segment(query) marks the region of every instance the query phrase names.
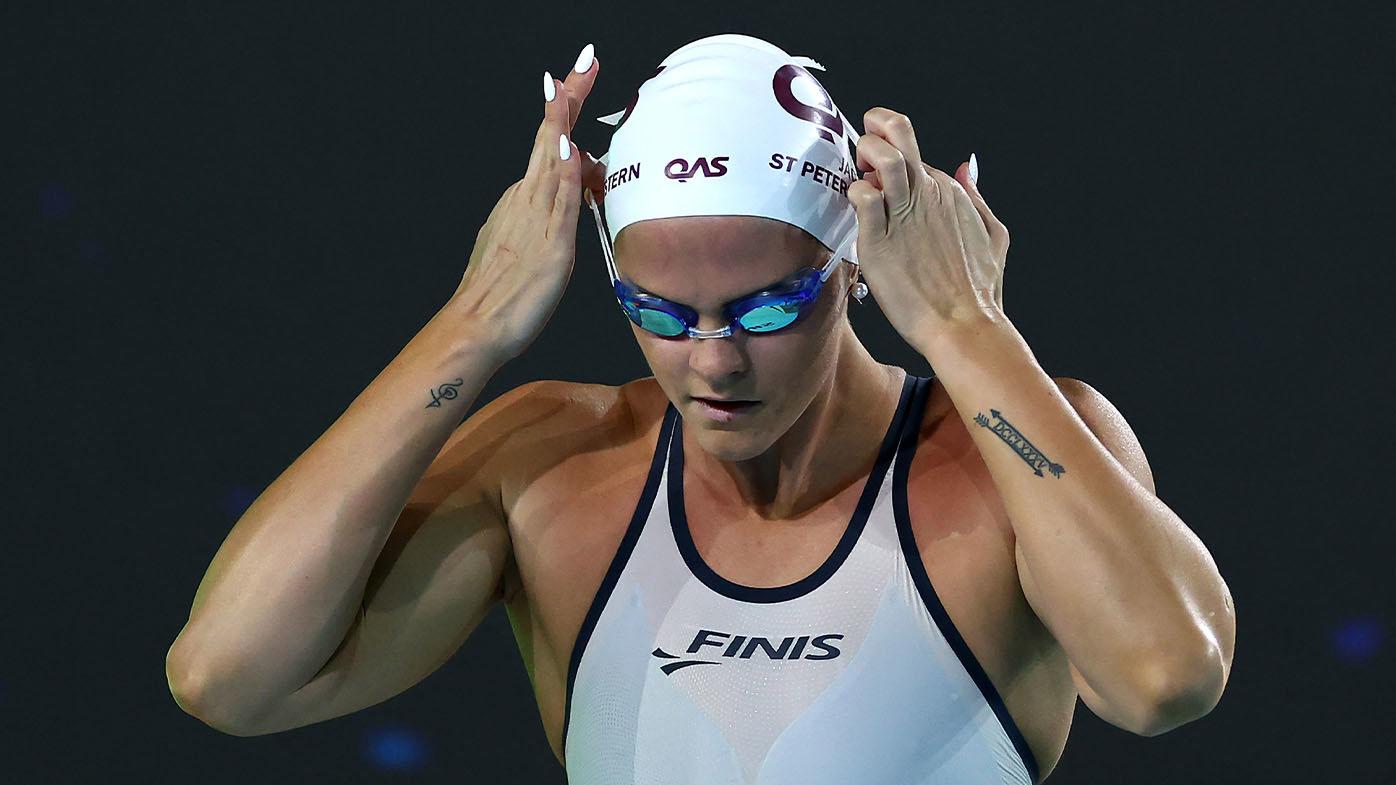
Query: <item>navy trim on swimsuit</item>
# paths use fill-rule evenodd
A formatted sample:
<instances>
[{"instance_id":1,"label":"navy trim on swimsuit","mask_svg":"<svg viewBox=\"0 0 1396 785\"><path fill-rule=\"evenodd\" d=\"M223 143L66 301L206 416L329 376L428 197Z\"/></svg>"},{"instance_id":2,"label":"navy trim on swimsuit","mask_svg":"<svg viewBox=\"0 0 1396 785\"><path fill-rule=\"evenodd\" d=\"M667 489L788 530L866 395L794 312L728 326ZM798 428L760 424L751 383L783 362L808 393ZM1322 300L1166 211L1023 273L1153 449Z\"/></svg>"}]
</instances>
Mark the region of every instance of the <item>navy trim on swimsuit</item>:
<instances>
[{"instance_id":1,"label":"navy trim on swimsuit","mask_svg":"<svg viewBox=\"0 0 1396 785\"><path fill-rule=\"evenodd\" d=\"M682 420L676 429L671 442L668 475L668 490L671 525L678 549L693 574L713 591L735 600L753 603L772 603L788 601L809 593L827 581L848 557L865 525L896 451L899 432L908 412L915 377L906 373L897 408L881 444L876 462L866 481L856 509L839 542L825 562L811 574L794 583L778 587L750 587L727 580L717 573L702 559L691 536L683 498L683 471Z\"/></svg>"},{"instance_id":2,"label":"navy trim on swimsuit","mask_svg":"<svg viewBox=\"0 0 1396 785\"><path fill-rule=\"evenodd\" d=\"M679 419L675 407L670 403L666 410L646 483L625 534L598 590L592 601L571 652L567 679L562 737L564 756L575 679L583 652L605 606L619 579L628 560L634 549L651 510L662 474L667 445Z\"/></svg>"},{"instance_id":3,"label":"navy trim on swimsuit","mask_svg":"<svg viewBox=\"0 0 1396 785\"><path fill-rule=\"evenodd\" d=\"M931 583L916 543L910 521L907 497L907 482L910 468L919 440L920 427L931 388L930 378L920 383L913 404L913 413L904 430L893 479L893 510L902 550L914 583L934 621L991 708L1023 761L1033 783L1038 781L1038 767L1032 752L993 684L951 620Z\"/></svg>"}]
</instances>

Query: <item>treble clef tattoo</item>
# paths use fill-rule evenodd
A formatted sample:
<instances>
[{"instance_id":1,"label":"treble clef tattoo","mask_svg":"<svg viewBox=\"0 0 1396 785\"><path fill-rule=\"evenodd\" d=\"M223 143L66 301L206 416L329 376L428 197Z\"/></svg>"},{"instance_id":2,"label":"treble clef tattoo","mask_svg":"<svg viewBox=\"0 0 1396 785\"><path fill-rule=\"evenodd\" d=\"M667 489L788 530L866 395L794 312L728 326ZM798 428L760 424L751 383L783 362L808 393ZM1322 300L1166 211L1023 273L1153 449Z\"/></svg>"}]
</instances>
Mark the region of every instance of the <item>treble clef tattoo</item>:
<instances>
[{"instance_id":1,"label":"treble clef tattoo","mask_svg":"<svg viewBox=\"0 0 1396 785\"><path fill-rule=\"evenodd\" d=\"M431 391L433 401L424 408L441 407L441 400L448 400L455 399L458 395L457 387L463 385L463 378L459 378L453 382L442 383L436 390Z\"/></svg>"}]
</instances>

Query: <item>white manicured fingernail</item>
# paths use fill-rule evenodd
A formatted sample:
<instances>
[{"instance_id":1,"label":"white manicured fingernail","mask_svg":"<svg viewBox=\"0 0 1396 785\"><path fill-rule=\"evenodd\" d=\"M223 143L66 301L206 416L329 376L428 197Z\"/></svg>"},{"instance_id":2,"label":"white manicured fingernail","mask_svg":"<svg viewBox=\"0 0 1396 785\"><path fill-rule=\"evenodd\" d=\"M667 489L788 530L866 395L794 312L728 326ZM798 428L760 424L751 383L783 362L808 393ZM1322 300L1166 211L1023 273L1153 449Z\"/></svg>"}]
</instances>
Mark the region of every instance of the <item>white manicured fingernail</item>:
<instances>
[{"instance_id":1,"label":"white manicured fingernail","mask_svg":"<svg viewBox=\"0 0 1396 785\"><path fill-rule=\"evenodd\" d=\"M556 96L556 90L553 78L549 72L545 71L543 88L546 102L552 102Z\"/></svg>"},{"instance_id":2,"label":"white manicured fingernail","mask_svg":"<svg viewBox=\"0 0 1396 785\"><path fill-rule=\"evenodd\" d=\"M976 156L973 152L969 161L968 175L977 187L978 169L978 164Z\"/></svg>"},{"instance_id":3,"label":"white manicured fingernail","mask_svg":"<svg viewBox=\"0 0 1396 785\"><path fill-rule=\"evenodd\" d=\"M559 153L561 160L569 160L571 155L569 142L565 134L559 136Z\"/></svg>"},{"instance_id":4,"label":"white manicured fingernail","mask_svg":"<svg viewBox=\"0 0 1396 785\"><path fill-rule=\"evenodd\" d=\"M581 51L574 66L574 71L578 73L585 73L592 66L594 59L594 45L589 43Z\"/></svg>"}]
</instances>

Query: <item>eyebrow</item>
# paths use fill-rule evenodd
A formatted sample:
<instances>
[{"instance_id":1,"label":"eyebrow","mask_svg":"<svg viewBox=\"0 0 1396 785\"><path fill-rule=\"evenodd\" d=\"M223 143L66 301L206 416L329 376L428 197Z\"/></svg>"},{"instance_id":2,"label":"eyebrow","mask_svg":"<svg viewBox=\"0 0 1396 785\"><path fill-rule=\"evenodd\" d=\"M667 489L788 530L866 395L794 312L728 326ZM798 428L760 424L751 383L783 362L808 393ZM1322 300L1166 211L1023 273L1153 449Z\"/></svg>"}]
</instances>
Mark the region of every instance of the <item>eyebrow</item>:
<instances>
[{"instance_id":1,"label":"eyebrow","mask_svg":"<svg viewBox=\"0 0 1396 785\"><path fill-rule=\"evenodd\" d=\"M724 307L762 292L777 288L790 283L792 278L803 273L810 268L806 267L795 271L788 275L776 281L725 301L721 304ZM650 291L631 281L627 281L637 292L672 303L685 306L694 310L700 310L688 304Z\"/></svg>"}]
</instances>

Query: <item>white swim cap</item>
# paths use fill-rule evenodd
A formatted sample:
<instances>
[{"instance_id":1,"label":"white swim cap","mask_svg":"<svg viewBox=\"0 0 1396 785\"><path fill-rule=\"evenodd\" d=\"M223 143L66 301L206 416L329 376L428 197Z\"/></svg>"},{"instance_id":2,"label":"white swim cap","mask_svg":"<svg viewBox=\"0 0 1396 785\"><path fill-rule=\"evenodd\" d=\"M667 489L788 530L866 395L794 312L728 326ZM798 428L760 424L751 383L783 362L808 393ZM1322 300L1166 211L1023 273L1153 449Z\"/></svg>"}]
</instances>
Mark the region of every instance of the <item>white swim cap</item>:
<instances>
[{"instance_id":1,"label":"white swim cap","mask_svg":"<svg viewBox=\"0 0 1396 785\"><path fill-rule=\"evenodd\" d=\"M852 149L860 137L809 69L825 70L811 58L790 55L769 42L745 35L723 34L699 39L672 52L640 87L626 110L597 119L616 126L608 152L599 159L605 166L604 219L611 243L626 226L641 220L678 216L743 215L769 217L800 227L843 258L856 263L857 219L846 190L858 174Z\"/></svg>"}]
</instances>

